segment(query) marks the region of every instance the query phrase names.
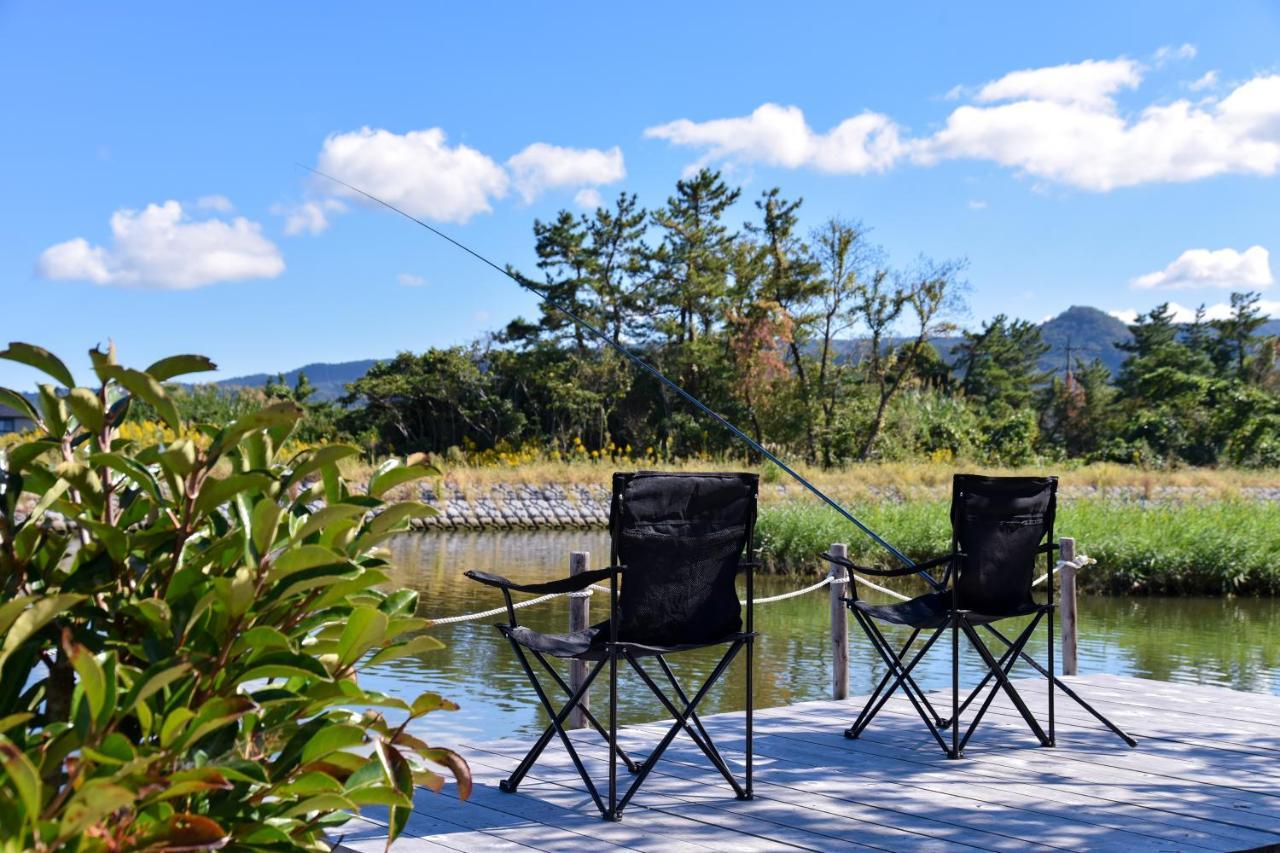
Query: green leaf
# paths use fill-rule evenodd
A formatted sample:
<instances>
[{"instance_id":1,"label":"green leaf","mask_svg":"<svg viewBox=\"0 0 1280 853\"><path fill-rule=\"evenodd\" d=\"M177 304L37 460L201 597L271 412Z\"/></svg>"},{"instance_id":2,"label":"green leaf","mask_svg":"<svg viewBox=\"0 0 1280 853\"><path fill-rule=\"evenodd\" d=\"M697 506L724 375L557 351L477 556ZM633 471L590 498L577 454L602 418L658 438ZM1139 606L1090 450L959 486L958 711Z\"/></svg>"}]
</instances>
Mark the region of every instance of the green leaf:
<instances>
[{"instance_id":1,"label":"green leaf","mask_svg":"<svg viewBox=\"0 0 1280 853\"><path fill-rule=\"evenodd\" d=\"M120 706L121 715L127 715L137 703L144 702L153 695L186 675L191 669L191 665L187 663L168 665L163 661L150 667L136 679Z\"/></svg>"},{"instance_id":2,"label":"green leaf","mask_svg":"<svg viewBox=\"0 0 1280 853\"><path fill-rule=\"evenodd\" d=\"M176 376L217 370L217 365L209 359L200 355L187 355L170 356L157 361L143 371L159 382L164 382Z\"/></svg>"},{"instance_id":3,"label":"green leaf","mask_svg":"<svg viewBox=\"0 0 1280 853\"><path fill-rule=\"evenodd\" d=\"M79 683L83 690L89 704L91 716L95 719L100 718L106 698L106 681L102 666L92 653L82 645L73 643L67 650L69 658L79 678Z\"/></svg>"},{"instance_id":4,"label":"green leaf","mask_svg":"<svg viewBox=\"0 0 1280 853\"><path fill-rule=\"evenodd\" d=\"M359 454L359 448L349 445L334 444L314 449L302 451L293 458L290 463L292 470L286 480L286 485L290 485L303 479L323 467L335 464L339 460Z\"/></svg>"},{"instance_id":5,"label":"green leaf","mask_svg":"<svg viewBox=\"0 0 1280 853\"><path fill-rule=\"evenodd\" d=\"M27 820L33 824L41 809L42 799L42 784L38 770L28 757L7 737L0 735L0 764L6 772L9 782L16 790L24 808Z\"/></svg>"},{"instance_id":6,"label":"green leaf","mask_svg":"<svg viewBox=\"0 0 1280 853\"><path fill-rule=\"evenodd\" d=\"M159 451L158 456L168 470L180 477L185 477L195 469L198 455L198 446L190 439L180 437Z\"/></svg>"},{"instance_id":7,"label":"green leaf","mask_svg":"<svg viewBox=\"0 0 1280 853\"><path fill-rule=\"evenodd\" d=\"M419 596L418 591L406 588L397 590L388 594L378 608L390 615L403 614L411 616L416 612Z\"/></svg>"},{"instance_id":8,"label":"green leaf","mask_svg":"<svg viewBox=\"0 0 1280 853\"><path fill-rule=\"evenodd\" d=\"M302 416L304 411L293 401L282 401L241 417L220 431L215 438L209 450L210 457L214 459L239 442L242 437L251 432L265 430L278 426L295 424Z\"/></svg>"},{"instance_id":9,"label":"green leaf","mask_svg":"<svg viewBox=\"0 0 1280 853\"><path fill-rule=\"evenodd\" d=\"M86 783L65 805L59 827L59 838L69 839L88 827L99 822L121 808L134 802L135 796L133 792L124 786L99 779L94 779Z\"/></svg>"},{"instance_id":10,"label":"green leaf","mask_svg":"<svg viewBox=\"0 0 1280 853\"><path fill-rule=\"evenodd\" d=\"M373 607L361 606L353 609L338 645L339 663L344 667L352 664L371 648L383 641L388 624L388 616Z\"/></svg>"},{"instance_id":11,"label":"green leaf","mask_svg":"<svg viewBox=\"0 0 1280 853\"><path fill-rule=\"evenodd\" d=\"M333 724L322 729L309 739L303 749L300 761L302 765L307 765L336 751L365 743L365 732L361 727L348 724Z\"/></svg>"},{"instance_id":12,"label":"green leaf","mask_svg":"<svg viewBox=\"0 0 1280 853\"><path fill-rule=\"evenodd\" d=\"M81 387L75 387L70 390L65 399L68 406L84 428L96 433L102 430L106 415L99 397L89 389Z\"/></svg>"},{"instance_id":13,"label":"green leaf","mask_svg":"<svg viewBox=\"0 0 1280 853\"><path fill-rule=\"evenodd\" d=\"M457 704L434 693L426 692L416 697L411 706L413 716L418 717L437 710L455 711L460 708Z\"/></svg>"},{"instance_id":14,"label":"green leaf","mask_svg":"<svg viewBox=\"0 0 1280 853\"><path fill-rule=\"evenodd\" d=\"M207 735L242 718L256 707L250 699L241 695L229 698L217 698L209 700L199 711L184 734L177 740L177 745L188 746L197 743Z\"/></svg>"},{"instance_id":15,"label":"green leaf","mask_svg":"<svg viewBox=\"0 0 1280 853\"><path fill-rule=\"evenodd\" d=\"M244 653L259 653L272 649L291 649L291 644L287 636L274 627L264 625L251 628L238 636L232 648L232 655L233 659Z\"/></svg>"},{"instance_id":16,"label":"green leaf","mask_svg":"<svg viewBox=\"0 0 1280 853\"><path fill-rule=\"evenodd\" d=\"M197 497L195 507L197 512L203 514L211 511L239 494L247 492L261 492L274 482L269 474L261 472L250 473L233 474L221 480L208 479L202 486Z\"/></svg>"},{"instance_id":17,"label":"green leaf","mask_svg":"<svg viewBox=\"0 0 1280 853\"><path fill-rule=\"evenodd\" d=\"M304 800L290 807L281 813L279 817L288 818L318 812L348 811L353 812L357 810L357 804L352 800L340 794L334 793L325 793Z\"/></svg>"},{"instance_id":18,"label":"green leaf","mask_svg":"<svg viewBox=\"0 0 1280 853\"><path fill-rule=\"evenodd\" d=\"M303 545L284 551L272 562L271 573L273 579L279 580L301 570L343 562L346 556L320 545Z\"/></svg>"},{"instance_id":19,"label":"green leaf","mask_svg":"<svg viewBox=\"0 0 1280 853\"><path fill-rule=\"evenodd\" d=\"M51 439L38 439L10 446L3 452L7 453L10 473L21 471L33 462L50 451L55 450L60 446L58 442Z\"/></svg>"},{"instance_id":20,"label":"green leaf","mask_svg":"<svg viewBox=\"0 0 1280 853\"><path fill-rule=\"evenodd\" d=\"M408 808L412 808L412 799L388 784L373 784L347 790L346 795L349 800L358 806L375 805L396 806Z\"/></svg>"},{"instance_id":21,"label":"green leaf","mask_svg":"<svg viewBox=\"0 0 1280 853\"><path fill-rule=\"evenodd\" d=\"M302 541L313 533L326 527L338 520L362 517L368 510L364 507L346 503L339 503L323 507L309 514L303 523L292 536L293 541Z\"/></svg>"},{"instance_id":22,"label":"green leaf","mask_svg":"<svg viewBox=\"0 0 1280 853\"><path fill-rule=\"evenodd\" d=\"M380 513L367 525L364 539L371 536L377 538L390 531L397 525L409 518L419 518L432 517L438 515L438 510L424 503L411 501L393 503Z\"/></svg>"},{"instance_id":23,"label":"green leaf","mask_svg":"<svg viewBox=\"0 0 1280 853\"><path fill-rule=\"evenodd\" d=\"M419 654L444 648L444 644L434 637L427 635L421 635L401 644L388 647L381 650L372 657L364 666L373 666L410 655Z\"/></svg>"},{"instance_id":24,"label":"green leaf","mask_svg":"<svg viewBox=\"0 0 1280 853\"><path fill-rule=\"evenodd\" d=\"M66 422L68 418L68 412L65 400L58 395L55 387L47 383L41 383L37 389L40 408L44 416L43 421L49 433L57 437L62 438L66 430Z\"/></svg>"},{"instance_id":25,"label":"green leaf","mask_svg":"<svg viewBox=\"0 0 1280 853\"><path fill-rule=\"evenodd\" d=\"M239 676L239 682L244 682L259 678L289 678L299 676L306 678L317 678L326 681L330 679L329 673L317 659L309 655L285 651L267 653L253 660L248 669Z\"/></svg>"},{"instance_id":26,"label":"green leaf","mask_svg":"<svg viewBox=\"0 0 1280 853\"><path fill-rule=\"evenodd\" d=\"M161 725L160 736L160 743L163 748L168 749L186 729L187 725L195 716L195 712L185 707L179 707L170 712L166 717Z\"/></svg>"},{"instance_id":27,"label":"green leaf","mask_svg":"<svg viewBox=\"0 0 1280 853\"><path fill-rule=\"evenodd\" d=\"M255 505L251 517L252 541L258 556L266 555L274 543L283 509L272 499L264 498Z\"/></svg>"},{"instance_id":28,"label":"green leaf","mask_svg":"<svg viewBox=\"0 0 1280 853\"><path fill-rule=\"evenodd\" d=\"M133 395L152 406L160 417L168 426L176 431L181 429L181 422L175 405L168 397L162 386L152 377L140 371L116 366L107 371L112 378Z\"/></svg>"},{"instance_id":29,"label":"green leaf","mask_svg":"<svg viewBox=\"0 0 1280 853\"><path fill-rule=\"evenodd\" d=\"M433 466L427 465L414 465L412 466L398 466L384 472L376 474L370 479L368 493L372 497L381 497L386 491L399 485L428 477L439 476L441 472Z\"/></svg>"},{"instance_id":30,"label":"green leaf","mask_svg":"<svg viewBox=\"0 0 1280 853\"><path fill-rule=\"evenodd\" d=\"M342 785L330 775L319 771L310 771L303 774L291 781L273 788L271 793L275 796L286 797L308 797L326 793L342 794L343 789Z\"/></svg>"},{"instance_id":31,"label":"green leaf","mask_svg":"<svg viewBox=\"0 0 1280 853\"><path fill-rule=\"evenodd\" d=\"M36 368L60 382L66 387L70 388L76 385L72 375L63 362L44 348L29 344L18 342L11 342L6 350L0 352L0 357Z\"/></svg>"},{"instance_id":32,"label":"green leaf","mask_svg":"<svg viewBox=\"0 0 1280 853\"><path fill-rule=\"evenodd\" d=\"M158 482L150 469L133 459L115 452L93 453L89 458L90 464L95 467L105 467L125 476L145 492L157 503L163 503L164 499Z\"/></svg>"},{"instance_id":33,"label":"green leaf","mask_svg":"<svg viewBox=\"0 0 1280 853\"><path fill-rule=\"evenodd\" d=\"M59 594L38 599L15 619L5 637L3 645L0 649L0 669L14 651L58 615L84 600L87 596L76 594Z\"/></svg>"},{"instance_id":34,"label":"green leaf","mask_svg":"<svg viewBox=\"0 0 1280 853\"><path fill-rule=\"evenodd\" d=\"M42 420L25 397L17 392L5 387L0 387L0 403L8 406L20 412L32 421L38 424Z\"/></svg>"}]
</instances>

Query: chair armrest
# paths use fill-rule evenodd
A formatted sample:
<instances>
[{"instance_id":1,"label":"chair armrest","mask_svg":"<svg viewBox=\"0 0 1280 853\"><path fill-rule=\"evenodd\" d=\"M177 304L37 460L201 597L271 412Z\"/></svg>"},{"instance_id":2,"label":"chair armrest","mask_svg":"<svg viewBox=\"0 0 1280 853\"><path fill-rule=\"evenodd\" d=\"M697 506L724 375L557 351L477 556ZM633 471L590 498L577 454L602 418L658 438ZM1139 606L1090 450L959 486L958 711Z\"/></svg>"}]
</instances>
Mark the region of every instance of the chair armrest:
<instances>
[{"instance_id":1,"label":"chair armrest","mask_svg":"<svg viewBox=\"0 0 1280 853\"><path fill-rule=\"evenodd\" d=\"M611 566L592 570L568 577L546 582L520 584L498 575L475 570L465 571L465 576L475 581L507 591L513 591L537 594L549 594L579 591L600 580L606 580L612 575L623 570L623 566Z\"/></svg>"},{"instance_id":2,"label":"chair armrest","mask_svg":"<svg viewBox=\"0 0 1280 853\"><path fill-rule=\"evenodd\" d=\"M1036 554L1046 553L1051 553L1055 550L1060 549L1061 546L1057 543L1050 542L1043 545L1038 548Z\"/></svg>"},{"instance_id":3,"label":"chair armrest","mask_svg":"<svg viewBox=\"0 0 1280 853\"><path fill-rule=\"evenodd\" d=\"M920 570L931 568L945 564L957 558L962 558L966 556L963 552L958 551L937 557L921 563L916 564L915 569Z\"/></svg>"},{"instance_id":4,"label":"chair armrest","mask_svg":"<svg viewBox=\"0 0 1280 853\"><path fill-rule=\"evenodd\" d=\"M833 556L822 551L819 555L822 559L835 564L840 565L853 572L881 577L901 577L917 574L921 566L904 567L899 569L879 569L857 565L846 559Z\"/></svg>"},{"instance_id":5,"label":"chair armrest","mask_svg":"<svg viewBox=\"0 0 1280 853\"><path fill-rule=\"evenodd\" d=\"M758 561L745 561L738 564L738 574L745 570L753 570L762 567L762 563Z\"/></svg>"}]
</instances>

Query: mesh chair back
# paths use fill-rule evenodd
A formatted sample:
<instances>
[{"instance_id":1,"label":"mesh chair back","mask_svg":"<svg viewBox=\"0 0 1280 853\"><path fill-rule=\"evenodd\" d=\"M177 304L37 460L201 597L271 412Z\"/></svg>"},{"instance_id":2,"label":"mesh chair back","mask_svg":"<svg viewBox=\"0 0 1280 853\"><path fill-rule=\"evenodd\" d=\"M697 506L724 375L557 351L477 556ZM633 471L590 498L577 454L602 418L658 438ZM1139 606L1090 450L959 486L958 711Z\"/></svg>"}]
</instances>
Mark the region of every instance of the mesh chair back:
<instances>
[{"instance_id":1,"label":"mesh chair back","mask_svg":"<svg viewBox=\"0 0 1280 853\"><path fill-rule=\"evenodd\" d=\"M960 608L987 614L1009 613L1033 605L1032 588L1037 550L1046 538L1052 538L1056 499L1057 477L987 477L972 475L955 475L951 516L955 544L966 556L960 562L956 583Z\"/></svg>"},{"instance_id":2,"label":"mesh chair back","mask_svg":"<svg viewBox=\"0 0 1280 853\"><path fill-rule=\"evenodd\" d=\"M742 629L741 610L735 584L739 563L753 533L759 477L753 474L698 474L641 472L614 474L610 527L614 564L625 565L620 595L618 637L623 641L655 645L693 644L713 641Z\"/></svg>"}]
</instances>

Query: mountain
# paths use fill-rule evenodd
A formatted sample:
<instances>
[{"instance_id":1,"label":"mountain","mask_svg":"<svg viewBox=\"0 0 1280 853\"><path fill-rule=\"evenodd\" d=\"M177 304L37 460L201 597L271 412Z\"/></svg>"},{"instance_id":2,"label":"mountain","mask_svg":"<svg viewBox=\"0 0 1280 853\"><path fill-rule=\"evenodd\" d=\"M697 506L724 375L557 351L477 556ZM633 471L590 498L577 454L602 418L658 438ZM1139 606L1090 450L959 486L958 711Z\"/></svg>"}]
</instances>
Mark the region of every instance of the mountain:
<instances>
[{"instance_id":1,"label":"mountain","mask_svg":"<svg viewBox=\"0 0 1280 853\"><path fill-rule=\"evenodd\" d=\"M1132 336L1123 322L1098 309L1085 306L1072 306L1061 314L1046 321L1040 325L1042 335L1051 348L1041 360L1040 369L1047 372L1061 373L1065 369L1068 346L1073 360L1080 358L1088 362L1098 357L1114 373L1118 371L1126 354L1115 347L1116 342L1128 342ZM293 387L300 372L305 372L309 380L317 389L317 399L336 399L345 393L345 385L360 378L376 363L376 358L338 363L313 363L283 373L287 384ZM260 373L220 380L216 384L222 387L261 387L275 378L275 374ZM839 358L857 357L863 341L855 339L842 339L834 342ZM958 337L942 337L932 341L945 360L951 361L954 349L962 339ZM1280 319L1273 319L1263 326L1259 333L1280 336Z\"/></svg>"},{"instance_id":2,"label":"mountain","mask_svg":"<svg viewBox=\"0 0 1280 853\"><path fill-rule=\"evenodd\" d=\"M1115 344L1128 342L1133 338L1125 323L1096 308L1073 305L1061 314L1048 320L1040 325L1042 337L1052 348L1040 361L1040 369L1049 372L1062 373L1066 368L1068 347L1072 361L1082 359L1087 363L1098 357L1114 373L1118 372L1126 354L1117 348Z\"/></svg>"},{"instance_id":3,"label":"mountain","mask_svg":"<svg viewBox=\"0 0 1280 853\"><path fill-rule=\"evenodd\" d=\"M340 363L314 363L284 372L284 381L291 387L296 384L299 373L305 373L309 381L316 389L315 400L334 400L346 393L345 385L362 377L379 360L375 359L367 359ZM276 374L259 373L221 380L215 383L218 387L261 387L276 378Z\"/></svg>"}]
</instances>

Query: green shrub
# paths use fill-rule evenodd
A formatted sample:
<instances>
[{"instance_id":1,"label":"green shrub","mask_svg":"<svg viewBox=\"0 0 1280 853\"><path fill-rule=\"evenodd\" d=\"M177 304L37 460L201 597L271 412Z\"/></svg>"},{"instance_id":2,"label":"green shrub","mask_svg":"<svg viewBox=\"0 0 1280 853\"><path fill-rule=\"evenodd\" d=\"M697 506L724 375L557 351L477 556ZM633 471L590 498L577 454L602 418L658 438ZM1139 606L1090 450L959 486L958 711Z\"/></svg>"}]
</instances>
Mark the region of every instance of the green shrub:
<instances>
[{"instance_id":1,"label":"green shrub","mask_svg":"<svg viewBox=\"0 0 1280 853\"><path fill-rule=\"evenodd\" d=\"M1262 500L1150 501L1063 497L1060 502L1055 534L1074 537L1080 550L1099 561L1079 574L1081 585L1088 590L1121 593L1198 594L1280 594L1280 504ZM828 507L798 502L762 506L758 528L763 561L773 570L812 573L827 568L814 556L834 542L848 542L852 559L868 565L895 565L890 555ZM951 543L947 501L939 499L900 502L886 501L850 507L857 517L910 557L919 560L944 553Z\"/></svg>"},{"instance_id":2,"label":"green shrub","mask_svg":"<svg viewBox=\"0 0 1280 853\"><path fill-rule=\"evenodd\" d=\"M388 806L393 838L408 820L415 783L439 789L450 773L465 797L471 780L464 760L407 732L408 723L431 711L457 707L429 692L409 701L364 690L357 680L358 664L423 652L440 646L415 616L416 593L379 591L388 578L379 542L431 509L419 503L383 503L386 490L437 472L415 459L385 462L372 477L367 494L351 493L335 465L357 448L327 445L284 459L281 450L302 414L289 400L249 412L222 428L182 423L161 382L213 366L201 357L176 355L139 372L116 364L113 352L90 352L100 387L78 387L62 361L38 347L14 343L0 356L39 368L69 390L42 384L37 407L2 389L0 399L27 412L39 426L34 436L0 453L0 850L269 849L327 849L322 833L365 805ZM141 448L116 434L134 401L144 401L179 437L168 444Z\"/></svg>"}]
</instances>

